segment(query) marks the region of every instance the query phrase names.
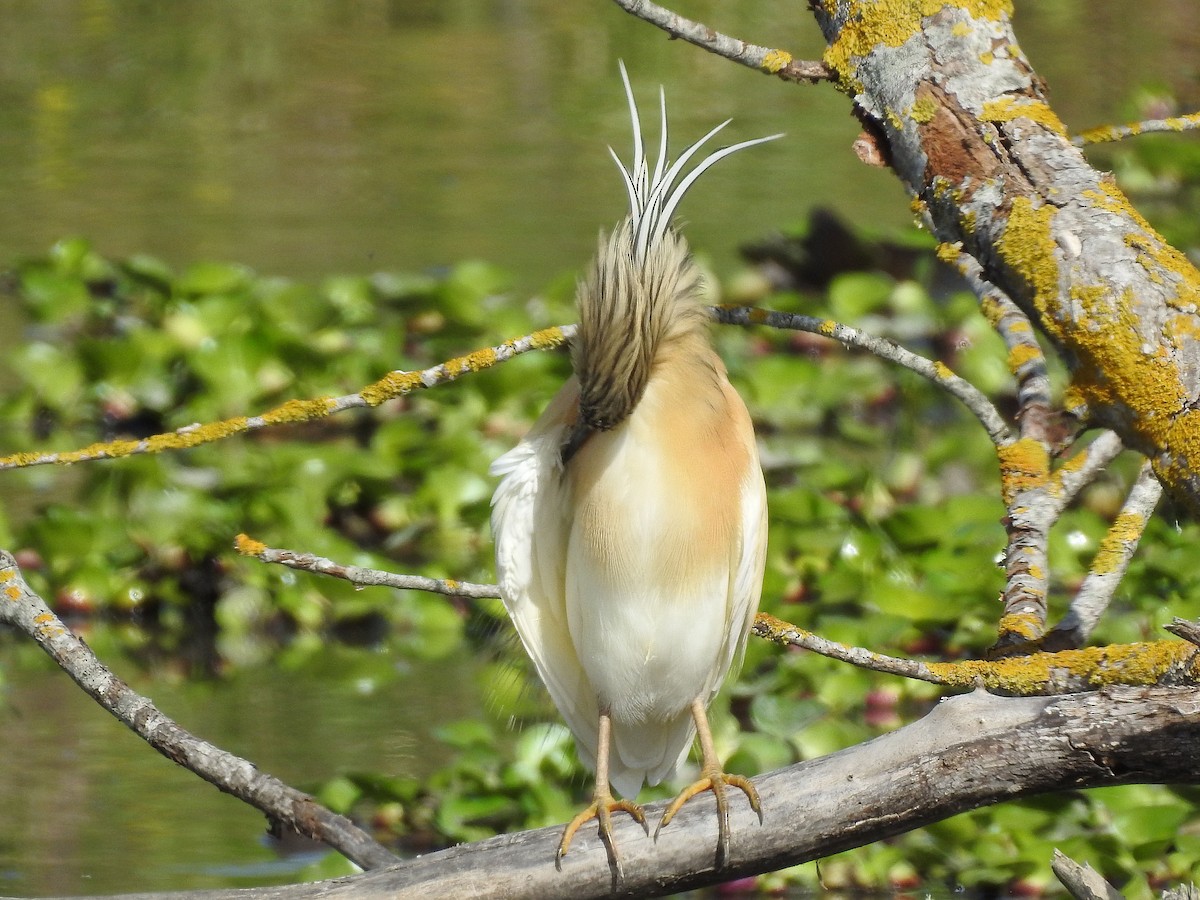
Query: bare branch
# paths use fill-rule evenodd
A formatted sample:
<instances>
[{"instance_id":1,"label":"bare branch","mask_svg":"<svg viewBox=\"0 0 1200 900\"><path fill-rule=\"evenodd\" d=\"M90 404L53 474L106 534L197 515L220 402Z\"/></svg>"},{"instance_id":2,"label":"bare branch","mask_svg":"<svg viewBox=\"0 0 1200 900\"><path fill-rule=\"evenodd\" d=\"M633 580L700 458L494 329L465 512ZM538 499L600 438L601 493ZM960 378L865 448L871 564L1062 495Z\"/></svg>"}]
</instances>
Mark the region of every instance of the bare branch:
<instances>
[{"instance_id":1,"label":"bare branch","mask_svg":"<svg viewBox=\"0 0 1200 900\"><path fill-rule=\"evenodd\" d=\"M466 582L450 579L436 579L423 576L398 574L376 569L341 564L316 555L283 549L271 548L240 533L235 540L235 548L239 554L259 559L263 562L279 564L295 569L336 577L361 586L383 586L400 589L416 590L472 599L491 599L501 597L498 586Z\"/></svg>"},{"instance_id":2,"label":"bare branch","mask_svg":"<svg viewBox=\"0 0 1200 900\"><path fill-rule=\"evenodd\" d=\"M1090 570L1062 621L1045 636L1044 649L1051 650L1082 646L1094 628L1121 582L1151 515L1163 492L1161 484L1155 476L1150 463L1146 462L1142 467L1124 505L1100 545Z\"/></svg>"},{"instance_id":3,"label":"bare branch","mask_svg":"<svg viewBox=\"0 0 1200 900\"><path fill-rule=\"evenodd\" d=\"M1156 132L1170 132L1179 133L1200 128L1200 111L1188 115L1149 120L1117 126L1103 126L1086 130L1071 138L1071 143L1077 147L1082 147L1101 143L1118 141L1142 134Z\"/></svg>"},{"instance_id":4,"label":"bare branch","mask_svg":"<svg viewBox=\"0 0 1200 900\"><path fill-rule=\"evenodd\" d=\"M870 336L851 327L828 319L784 313L749 307L716 307L711 310L715 320L721 323L746 326L763 325L774 328L812 333L867 351L885 360L909 369L943 388L967 407L981 423L992 441L998 445L1010 443L1013 439L1010 429L986 395L968 381L955 374L944 364L926 359L886 339Z\"/></svg>"},{"instance_id":5,"label":"bare branch","mask_svg":"<svg viewBox=\"0 0 1200 900\"><path fill-rule=\"evenodd\" d=\"M0 584L4 596L0 603L0 623L11 625L33 639L87 694L161 754L217 787L262 811L271 820L332 847L363 868L370 869L396 864L398 858L347 819L331 812L310 798L257 769L252 763L220 749L186 731L112 673L77 636L73 634L26 583L12 555L0 549Z\"/></svg>"},{"instance_id":6,"label":"bare branch","mask_svg":"<svg viewBox=\"0 0 1200 900\"><path fill-rule=\"evenodd\" d=\"M823 62L797 60L787 51L755 45L723 34L703 24L685 18L649 0L614 0L618 5L627 12L665 31L674 39L680 39L732 61L790 81L814 83L833 79L831 71Z\"/></svg>"},{"instance_id":7,"label":"bare branch","mask_svg":"<svg viewBox=\"0 0 1200 900\"><path fill-rule=\"evenodd\" d=\"M534 350L550 349L570 340L574 333L574 325L547 328L490 348L481 349L422 371L394 371L356 393L340 397L290 401L258 416L241 417L205 424L196 424L140 440L120 440L93 444L78 450L55 453L26 452L0 458L0 471L49 464L61 465L191 448L271 426L300 423L324 418L348 409L375 407L418 390L453 381L464 375L484 370L513 357Z\"/></svg>"},{"instance_id":8,"label":"bare branch","mask_svg":"<svg viewBox=\"0 0 1200 900\"><path fill-rule=\"evenodd\" d=\"M1075 900L1124 900L1123 896L1089 865L1081 865L1055 849L1051 867L1055 875Z\"/></svg>"}]
</instances>

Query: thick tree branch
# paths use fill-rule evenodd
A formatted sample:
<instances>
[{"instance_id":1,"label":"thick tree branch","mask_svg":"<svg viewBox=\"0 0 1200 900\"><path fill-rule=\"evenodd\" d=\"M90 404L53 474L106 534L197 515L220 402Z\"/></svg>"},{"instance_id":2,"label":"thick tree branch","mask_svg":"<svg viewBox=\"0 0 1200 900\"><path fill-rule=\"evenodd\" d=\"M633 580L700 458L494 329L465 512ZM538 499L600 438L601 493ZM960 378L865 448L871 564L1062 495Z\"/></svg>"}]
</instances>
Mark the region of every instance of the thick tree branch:
<instances>
[{"instance_id":1,"label":"thick tree branch","mask_svg":"<svg viewBox=\"0 0 1200 900\"><path fill-rule=\"evenodd\" d=\"M614 828L624 859L625 879L613 894L607 855L593 830L580 831L560 873L552 861L562 829L558 826L503 836L423 856L388 869L333 881L251 891L204 891L190 895L189 900L278 900L457 897L594 898L664 895L775 870L890 837L974 808L1042 793L1128 783L1200 784L1200 757L1191 751L1200 739L1200 700L1193 689L1115 688L1056 698L1001 698L977 691L940 702L928 716L895 732L840 752L755 778L765 813L764 825L744 806L732 810L732 857L723 871L713 871L716 825L713 800L701 797L686 806L655 843L633 821L617 821ZM647 816L659 816L665 803L647 805ZM150 900L164 895L137 894L122 900Z\"/></svg>"},{"instance_id":2,"label":"thick tree branch","mask_svg":"<svg viewBox=\"0 0 1200 900\"><path fill-rule=\"evenodd\" d=\"M1009 4L949 4L927 15L928 3L881 4L859 0L818 0L812 6L829 45L825 57L868 125L887 146L892 167L928 213L938 240L960 245L981 263L985 277L1011 297L1060 349L1073 374L1067 409L1082 420L1116 430L1126 444L1148 456L1166 489L1200 510L1200 273L1134 210L1112 179L1091 168L1044 99L1040 84L1011 29Z\"/></svg>"}]
</instances>

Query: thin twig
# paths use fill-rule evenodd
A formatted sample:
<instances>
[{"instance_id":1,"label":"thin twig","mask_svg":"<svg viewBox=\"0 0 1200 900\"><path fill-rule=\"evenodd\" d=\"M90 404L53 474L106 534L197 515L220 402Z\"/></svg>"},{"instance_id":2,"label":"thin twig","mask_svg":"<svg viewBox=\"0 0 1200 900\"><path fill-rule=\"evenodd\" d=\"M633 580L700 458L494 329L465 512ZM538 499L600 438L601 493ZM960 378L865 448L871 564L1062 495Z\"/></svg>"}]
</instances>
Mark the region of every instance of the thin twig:
<instances>
[{"instance_id":1,"label":"thin twig","mask_svg":"<svg viewBox=\"0 0 1200 900\"><path fill-rule=\"evenodd\" d=\"M299 423L324 418L348 409L373 407L421 389L433 387L488 368L522 353L556 347L570 340L576 330L574 325L552 327L453 359L423 371L396 370L356 393L340 397L290 401L258 416L241 417L204 424L195 424L140 440L119 440L93 444L78 450L46 453L30 452L0 457L0 471L49 464L65 465L74 463L191 448L270 426Z\"/></svg>"},{"instance_id":2,"label":"thin twig","mask_svg":"<svg viewBox=\"0 0 1200 900\"><path fill-rule=\"evenodd\" d=\"M1092 482L1125 449L1122 439L1114 431L1102 431L1090 445L1076 452L1074 456L1061 465L1051 476L1050 511L1054 520L1072 502L1082 489Z\"/></svg>"},{"instance_id":3,"label":"thin twig","mask_svg":"<svg viewBox=\"0 0 1200 900\"><path fill-rule=\"evenodd\" d=\"M998 445L1012 443L1013 436L1007 424L986 395L968 381L955 374L946 365L922 357L889 340L868 335L849 326L827 319L747 307L718 307L711 310L717 322L746 326L761 325L779 329L802 331L819 335L866 351L915 372L943 388L962 403L980 421L989 437Z\"/></svg>"},{"instance_id":4,"label":"thin twig","mask_svg":"<svg viewBox=\"0 0 1200 900\"><path fill-rule=\"evenodd\" d=\"M160 753L219 788L263 812L270 819L311 838L326 843L363 868L372 869L395 865L399 859L344 817L331 812L311 798L258 769L253 764L196 737L178 725L111 672L78 637L74 635L27 584L12 555L0 549L0 623L11 625L33 639L88 695Z\"/></svg>"},{"instance_id":5,"label":"thin twig","mask_svg":"<svg viewBox=\"0 0 1200 900\"><path fill-rule=\"evenodd\" d=\"M401 589L416 590L472 599L492 599L501 597L498 585L480 584L448 579L436 579L423 576L395 574L382 570L342 564L312 554L268 547L244 534L239 534L235 540L235 548L240 554L258 559L263 562L283 565L294 569L337 577L359 586L383 586Z\"/></svg>"},{"instance_id":6,"label":"thin twig","mask_svg":"<svg viewBox=\"0 0 1200 900\"><path fill-rule=\"evenodd\" d=\"M1017 382L1019 441L998 447L1003 499L1006 505L1005 587L1002 596L1003 607L995 650L1007 652L1041 638L1045 627L1049 581L1049 531L1053 520L1044 514L1050 471L1050 459L1060 439L1050 424L1054 417L1045 357L1034 333L1031 321L1009 296L985 278L981 265L958 244L941 244L936 255L959 271L979 300L981 311L1008 348L1008 366Z\"/></svg>"},{"instance_id":7,"label":"thin twig","mask_svg":"<svg viewBox=\"0 0 1200 900\"><path fill-rule=\"evenodd\" d=\"M1008 352L1008 366L1017 382L1018 418L1021 437L1032 437L1048 444L1058 443L1045 421L1051 409L1051 392L1045 357L1029 318L1006 293L984 277L982 266L957 244L938 246L938 258L955 266L980 302L980 308L985 317L1004 342Z\"/></svg>"},{"instance_id":8,"label":"thin twig","mask_svg":"<svg viewBox=\"0 0 1200 900\"><path fill-rule=\"evenodd\" d=\"M950 663L929 663L889 656L831 641L765 613L757 614L751 633L775 643L797 647L869 670L956 688L984 687L997 692L1029 696L1088 690L1107 684L1190 684L1196 681L1200 648L1184 641L1164 641L1104 647L1058 653L1037 653L1019 658L984 661L972 660ZM237 541L238 552L269 562L275 562L364 585L387 585L454 595L487 598L500 596L497 586L396 575L384 571L343 565L318 557L269 548L240 534Z\"/></svg>"},{"instance_id":9,"label":"thin twig","mask_svg":"<svg viewBox=\"0 0 1200 900\"><path fill-rule=\"evenodd\" d=\"M786 51L752 44L723 34L701 23L685 18L649 0L614 0L618 5L627 12L665 31L674 39L680 39L727 59L757 70L776 75L785 80L810 83L833 80L833 73L823 62L798 60Z\"/></svg>"},{"instance_id":10,"label":"thin twig","mask_svg":"<svg viewBox=\"0 0 1200 900\"><path fill-rule=\"evenodd\" d=\"M1108 142L1113 142L1146 133L1157 132L1173 132L1177 133L1200 128L1200 111L1186 115L1149 120L1117 126L1103 126L1083 131L1071 139L1072 144L1079 147Z\"/></svg>"},{"instance_id":11,"label":"thin twig","mask_svg":"<svg viewBox=\"0 0 1200 900\"><path fill-rule=\"evenodd\" d=\"M1163 492L1162 486L1153 472L1150 461L1145 461L1122 509L1101 542L1089 572L1079 589L1066 615L1046 636L1043 648L1051 650L1082 646L1094 628L1121 582L1151 515Z\"/></svg>"}]
</instances>

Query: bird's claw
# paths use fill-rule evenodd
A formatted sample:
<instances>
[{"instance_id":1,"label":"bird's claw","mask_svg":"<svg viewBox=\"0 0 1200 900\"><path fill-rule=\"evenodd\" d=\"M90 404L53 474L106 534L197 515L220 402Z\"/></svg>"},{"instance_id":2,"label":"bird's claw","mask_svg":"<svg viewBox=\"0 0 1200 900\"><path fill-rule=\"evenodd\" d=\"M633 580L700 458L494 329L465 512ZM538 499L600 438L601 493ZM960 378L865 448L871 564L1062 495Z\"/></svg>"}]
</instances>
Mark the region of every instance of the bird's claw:
<instances>
[{"instance_id":1,"label":"bird's claw","mask_svg":"<svg viewBox=\"0 0 1200 900\"><path fill-rule=\"evenodd\" d=\"M587 822L593 819L597 820L599 836L606 849L610 866L613 871L615 879L619 880L623 875L616 844L612 832L612 812L625 812L641 825L649 836L648 824L642 807L632 801L623 799L619 800L610 795L597 795L592 803L573 818L565 828L556 855L556 868L561 869L561 863L578 829Z\"/></svg>"},{"instance_id":2,"label":"bird's claw","mask_svg":"<svg viewBox=\"0 0 1200 900\"><path fill-rule=\"evenodd\" d=\"M751 781L743 776L723 772L719 770L703 772L702 777L681 791L666 809L655 832L654 839L688 801L697 795L706 791L712 792L717 803L719 840L715 867L722 868L729 857L730 843L729 811L726 787L732 787L741 790L746 796L751 808L758 816L760 825L764 822L759 794Z\"/></svg>"}]
</instances>

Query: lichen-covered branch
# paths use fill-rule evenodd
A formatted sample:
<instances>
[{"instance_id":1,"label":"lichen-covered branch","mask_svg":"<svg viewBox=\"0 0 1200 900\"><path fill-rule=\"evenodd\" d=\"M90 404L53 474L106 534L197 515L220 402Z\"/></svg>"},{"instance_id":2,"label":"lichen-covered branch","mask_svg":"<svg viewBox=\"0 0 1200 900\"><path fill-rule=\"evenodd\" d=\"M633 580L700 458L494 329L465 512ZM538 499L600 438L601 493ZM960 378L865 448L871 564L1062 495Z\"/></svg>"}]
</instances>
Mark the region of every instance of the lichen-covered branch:
<instances>
[{"instance_id":1,"label":"lichen-covered branch","mask_svg":"<svg viewBox=\"0 0 1200 900\"><path fill-rule=\"evenodd\" d=\"M11 554L0 549L0 623L10 625L34 640L90 697L160 753L220 789L259 809L271 820L334 848L366 870L394 865L398 858L347 819L329 811L310 797L295 790L246 761L187 732L112 673L79 638L74 635L27 584Z\"/></svg>"},{"instance_id":2,"label":"lichen-covered branch","mask_svg":"<svg viewBox=\"0 0 1200 900\"><path fill-rule=\"evenodd\" d=\"M1141 134L1158 132L1179 133L1186 131L1200 129L1200 111L1186 115L1155 119L1115 126L1103 126L1085 130L1072 138L1072 144L1078 147L1082 147L1102 143L1118 141Z\"/></svg>"},{"instance_id":3,"label":"lichen-covered branch","mask_svg":"<svg viewBox=\"0 0 1200 900\"><path fill-rule=\"evenodd\" d=\"M1052 473L1049 496L1050 513L1055 520L1075 498L1081 490L1093 481L1125 448L1121 439L1114 431L1103 431L1087 446L1078 450Z\"/></svg>"},{"instance_id":4,"label":"lichen-covered branch","mask_svg":"<svg viewBox=\"0 0 1200 900\"><path fill-rule=\"evenodd\" d=\"M525 352L552 348L569 341L575 330L574 325L547 328L490 348L481 349L422 371L394 371L356 393L340 397L290 401L261 415L238 417L211 423L190 425L173 431L138 440L125 439L93 444L78 450L52 453L29 452L0 457L0 471L49 464L60 465L190 448L219 441L232 436L273 426L293 424L319 419L353 408L375 407L418 390L453 381L464 375L480 371Z\"/></svg>"},{"instance_id":5,"label":"lichen-covered branch","mask_svg":"<svg viewBox=\"0 0 1200 900\"><path fill-rule=\"evenodd\" d=\"M802 648L861 668L960 689L979 685L999 693L1028 696L1090 690L1113 684L1141 685L1194 683L1200 672L1200 648L1185 641L1159 641L1054 653L1037 653L1017 658L936 663L894 657L832 641L770 615L758 613L751 633L778 644ZM497 586L392 574L385 571L344 565L323 558L270 548L243 535L238 535L237 550L246 556L343 579L362 586L387 586L477 598L499 597Z\"/></svg>"},{"instance_id":6,"label":"lichen-covered branch","mask_svg":"<svg viewBox=\"0 0 1200 900\"><path fill-rule=\"evenodd\" d=\"M723 34L701 23L688 19L649 0L613 0L625 11L663 30L673 38L680 39L734 62L792 81L814 82L832 80L832 72L823 62L798 60L786 51L752 44Z\"/></svg>"},{"instance_id":7,"label":"lichen-covered branch","mask_svg":"<svg viewBox=\"0 0 1200 900\"><path fill-rule=\"evenodd\" d=\"M1066 615L1046 636L1042 648L1051 650L1082 646L1096 625L1122 580L1150 517L1162 494L1162 487L1147 462L1142 468L1123 506L1100 545L1089 572L1076 594Z\"/></svg>"},{"instance_id":8,"label":"lichen-covered branch","mask_svg":"<svg viewBox=\"0 0 1200 900\"><path fill-rule=\"evenodd\" d=\"M1200 647L1187 641L1167 640L1038 653L1001 659L930 663L887 656L833 642L770 615L759 613L752 628L755 635L783 645L794 646L867 669L959 689L982 687L992 692L1014 696L1042 696L1093 690L1112 685L1195 685L1200 677Z\"/></svg>"},{"instance_id":9,"label":"lichen-covered branch","mask_svg":"<svg viewBox=\"0 0 1200 900\"><path fill-rule=\"evenodd\" d=\"M817 0L812 7L829 44L824 59L837 73L839 86L852 96L861 118L887 149L893 169L926 210L938 240L959 244L981 264L985 277L1011 297L1054 343L1071 369L1072 381L1066 396L1066 409L1087 424L1114 429L1127 445L1149 457L1166 488L1194 509L1200 509L1200 272L1137 213L1111 179L1090 166L1044 98L1041 83L1020 49L1010 23L1011 4L997 0L948 3Z\"/></svg>"},{"instance_id":10,"label":"lichen-covered branch","mask_svg":"<svg viewBox=\"0 0 1200 900\"><path fill-rule=\"evenodd\" d=\"M1050 458L1064 437L1055 423L1045 358L1028 318L1005 293L985 279L979 262L962 251L960 245L941 244L938 249L938 258L955 266L977 296L984 315L1008 347L1008 367L1017 381L1019 439L998 445L1002 497L1006 505L1005 586L995 652L1013 652L1039 639L1045 629L1049 583L1048 538L1053 518L1047 515L1045 496L1050 486Z\"/></svg>"}]
</instances>

